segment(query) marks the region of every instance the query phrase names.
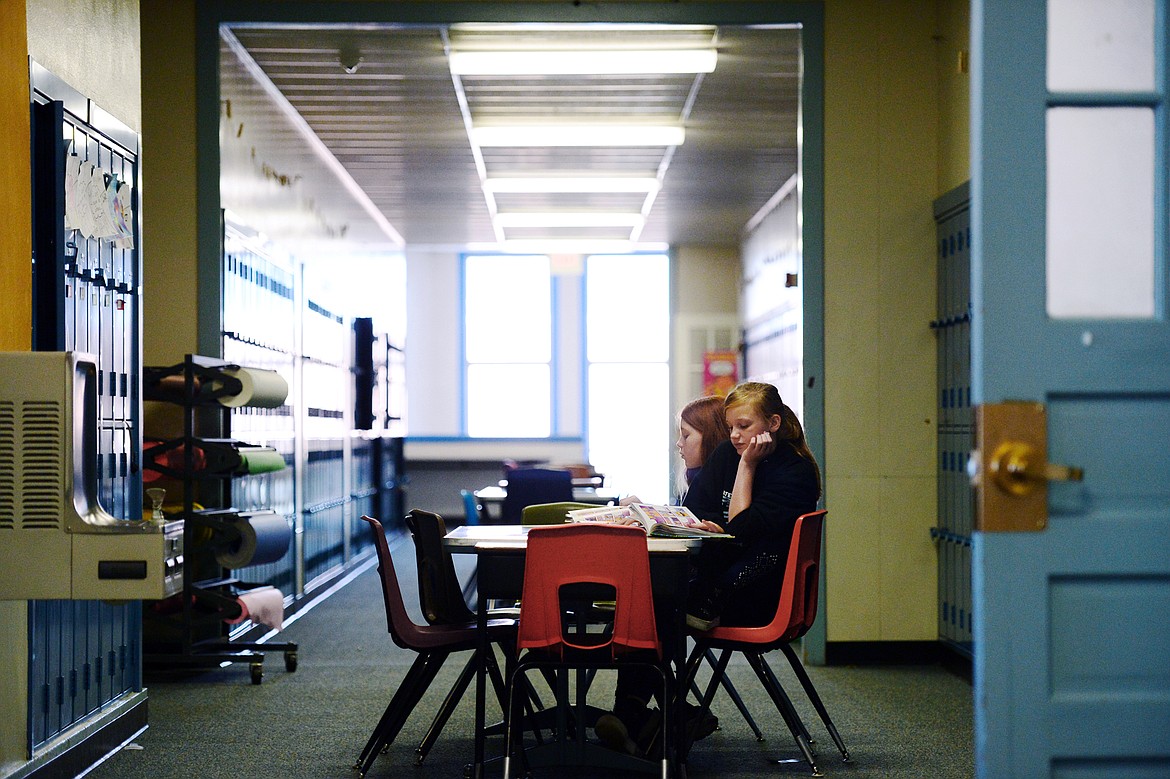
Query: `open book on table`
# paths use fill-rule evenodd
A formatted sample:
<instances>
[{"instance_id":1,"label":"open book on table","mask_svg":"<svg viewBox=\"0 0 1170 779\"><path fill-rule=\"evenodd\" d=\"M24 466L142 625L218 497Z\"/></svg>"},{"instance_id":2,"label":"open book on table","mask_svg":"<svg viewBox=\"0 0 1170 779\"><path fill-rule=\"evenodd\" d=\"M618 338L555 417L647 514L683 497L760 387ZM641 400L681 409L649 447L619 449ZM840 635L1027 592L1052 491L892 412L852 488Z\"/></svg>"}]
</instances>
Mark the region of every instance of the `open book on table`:
<instances>
[{"instance_id":1,"label":"open book on table","mask_svg":"<svg viewBox=\"0 0 1170 779\"><path fill-rule=\"evenodd\" d=\"M658 536L728 536L728 534L712 532L699 527L701 521L686 506L671 506L636 503L623 506L608 506L567 511L569 522L625 522L632 519L640 523L649 535Z\"/></svg>"}]
</instances>

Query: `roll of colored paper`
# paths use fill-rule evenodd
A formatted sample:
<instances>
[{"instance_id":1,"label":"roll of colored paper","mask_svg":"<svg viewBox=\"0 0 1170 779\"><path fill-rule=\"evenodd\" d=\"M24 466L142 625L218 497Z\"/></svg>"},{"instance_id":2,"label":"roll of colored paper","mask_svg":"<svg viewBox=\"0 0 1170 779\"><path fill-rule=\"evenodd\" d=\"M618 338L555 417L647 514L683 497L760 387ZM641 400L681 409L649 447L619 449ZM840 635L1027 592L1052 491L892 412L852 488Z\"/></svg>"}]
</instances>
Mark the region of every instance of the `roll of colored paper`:
<instances>
[{"instance_id":1,"label":"roll of colored paper","mask_svg":"<svg viewBox=\"0 0 1170 779\"><path fill-rule=\"evenodd\" d=\"M251 407L276 408L284 404L288 394L288 384L280 374L271 370L239 367L223 369L222 373L239 381L242 389L237 393L218 398L218 402L225 407Z\"/></svg>"},{"instance_id":2,"label":"roll of colored paper","mask_svg":"<svg viewBox=\"0 0 1170 779\"><path fill-rule=\"evenodd\" d=\"M239 531L240 536L239 540L221 549L216 555L217 563L226 568L233 569L273 562L283 557L287 552L293 536L292 530L284 517L272 511L253 512L241 513L227 520Z\"/></svg>"},{"instance_id":3,"label":"roll of colored paper","mask_svg":"<svg viewBox=\"0 0 1170 779\"><path fill-rule=\"evenodd\" d=\"M236 472L241 475L249 475L273 472L283 470L286 466L283 455L271 448L265 447L243 447L238 450L241 462Z\"/></svg>"}]
</instances>

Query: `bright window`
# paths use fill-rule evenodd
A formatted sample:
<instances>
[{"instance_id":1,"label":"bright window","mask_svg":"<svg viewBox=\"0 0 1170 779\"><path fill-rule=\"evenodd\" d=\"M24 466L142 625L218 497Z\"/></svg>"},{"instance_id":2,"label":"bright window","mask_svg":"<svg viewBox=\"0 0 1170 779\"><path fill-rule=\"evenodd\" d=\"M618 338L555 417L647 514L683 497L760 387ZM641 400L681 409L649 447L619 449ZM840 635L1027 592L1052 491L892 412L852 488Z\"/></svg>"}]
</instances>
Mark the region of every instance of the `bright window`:
<instances>
[{"instance_id":1,"label":"bright window","mask_svg":"<svg viewBox=\"0 0 1170 779\"><path fill-rule=\"evenodd\" d=\"M549 260L544 256L474 255L464 257L464 338L467 398L467 434L471 437L548 437L551 431L552 302Z\"/></svg>"},{"instance_id":2,"label":"bright window","mask_svg":"<svg viewBox=\"0 0 1170 779\"><path fill-rule=\"evenodd\" d=\"M666 255L589 256L586 267L587 395L589 462L607 477L607 484L651 502L667 502L670 494L671 444L674 440L669 387L669 261Z\"/></svg>"}]
</instances>

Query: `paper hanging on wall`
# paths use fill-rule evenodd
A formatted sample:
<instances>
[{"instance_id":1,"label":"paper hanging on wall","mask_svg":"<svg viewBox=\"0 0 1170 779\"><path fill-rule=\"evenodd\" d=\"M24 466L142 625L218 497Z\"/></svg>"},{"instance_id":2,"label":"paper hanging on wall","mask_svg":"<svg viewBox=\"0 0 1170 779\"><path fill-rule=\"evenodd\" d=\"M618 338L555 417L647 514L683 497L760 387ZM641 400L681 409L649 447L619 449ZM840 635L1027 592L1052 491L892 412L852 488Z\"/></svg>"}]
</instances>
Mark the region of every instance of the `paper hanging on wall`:
<instances>
[{"instance_id":1,"label":"paper hanging on wall","mask_svg":"<svg viewBox=\"0 0 1170 779\"><path fill-rule=\"evenodd\" d=\"M80 225L78 221L79 209L77 199L78 186L82 161L78 155L74 154L66 156L65 175L65 230L79 229Z\"/></svg>"}]
</instances>

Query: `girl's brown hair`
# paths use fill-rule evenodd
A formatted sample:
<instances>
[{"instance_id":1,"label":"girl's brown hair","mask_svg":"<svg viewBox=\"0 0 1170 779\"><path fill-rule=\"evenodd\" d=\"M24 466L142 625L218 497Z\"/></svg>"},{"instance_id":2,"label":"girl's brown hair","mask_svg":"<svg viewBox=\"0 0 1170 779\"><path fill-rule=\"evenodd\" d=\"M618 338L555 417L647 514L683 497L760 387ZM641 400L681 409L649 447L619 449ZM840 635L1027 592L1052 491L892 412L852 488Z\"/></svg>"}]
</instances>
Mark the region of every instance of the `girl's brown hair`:
<instances>
[{"instance_id":1,"label":"girl's brown hair","mask_svg":"<svg viewBox=\"0 0 1170 779\"><path fill-rule=\"evenodd\" d=\"M735 387L724 399L723 408L729 410L738 406L747 406L766 419L777 414L780 418L780 427L774 435L780 441L787 443L799 455L812 463L816 473L819 493L821 488L821 473L816 460L808 445L802 426L792 409L783 402L777 388L773 385L761 382L743 382Z\"/></svg>"},{"instance_id":2,"label":"girl's brown hair","mask_svg":"<svg viewBox=\"0 0 1170 779\"><path fill-rule=\"evenodd\" d=\"M701 463L705 463L719 444L728 439L730 434L724 411L723 398L716 396L708 396L695 399L686 404L680 412L680 418L701 435L700 446Z\"/></svg>"}]
</instances>

